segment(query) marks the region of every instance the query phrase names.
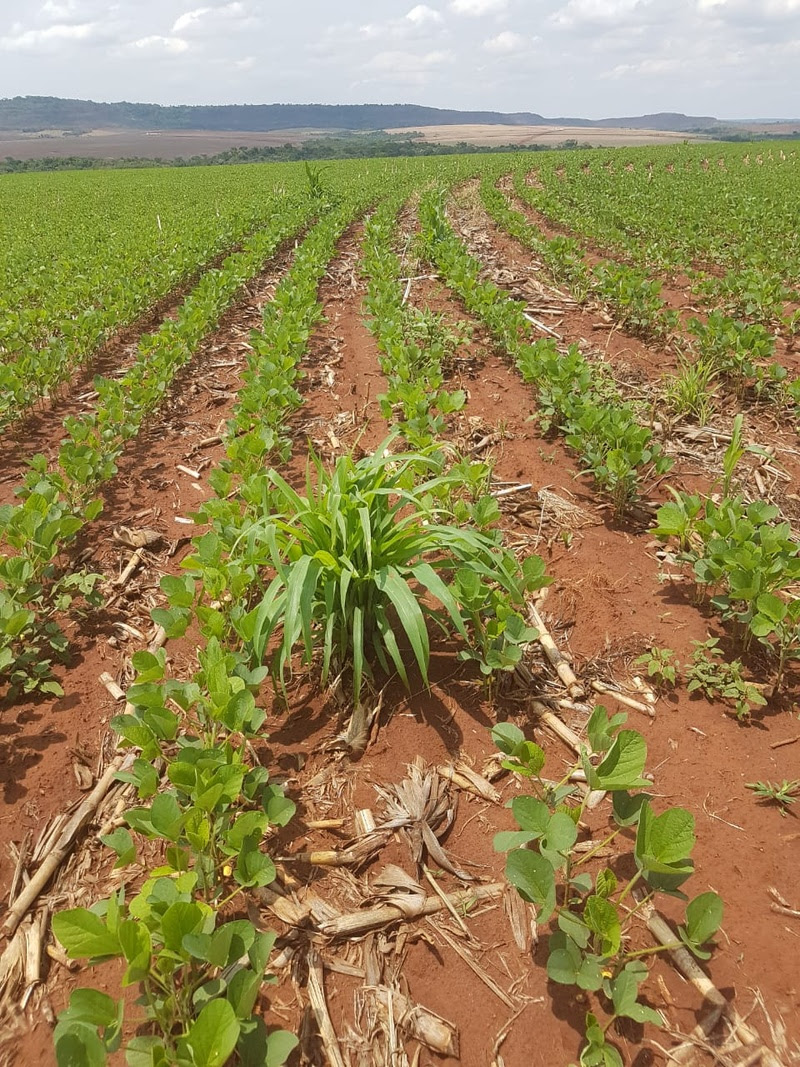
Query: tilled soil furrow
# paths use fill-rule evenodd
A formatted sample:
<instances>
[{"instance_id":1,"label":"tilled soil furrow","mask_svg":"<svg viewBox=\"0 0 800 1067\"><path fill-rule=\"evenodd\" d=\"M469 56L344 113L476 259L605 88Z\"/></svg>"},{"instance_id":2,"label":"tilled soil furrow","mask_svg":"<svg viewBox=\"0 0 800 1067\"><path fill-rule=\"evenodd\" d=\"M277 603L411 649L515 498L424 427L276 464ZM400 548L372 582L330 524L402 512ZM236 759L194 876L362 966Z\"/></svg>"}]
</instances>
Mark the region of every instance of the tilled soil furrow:
<instances>
[{"instance_id":1,"label":"tilled soil furrow","mask_svg":"<svg viewBox=\"0 0 800 1067\"><path fill-rule=\"evenodd\" d=\"M532 205L516 195L510 176L499 184L514 209L522 214L550 240L557 236L565 236L576 240L583 250L581 258L589 268L608 262L637 266L630 258L612 249L605 251L572 229L551 219ZM695 318L705 323L713 306L704 302L701 295L696 292L690 277L686 273L663 274L651 269L648 276L661 284L660 294L668 309L678 312L681 329L685 335L690 318ZM779 331L775 336L774 359L794 375L800 373L800 350L794 341ZM696 264L692 268L717 277L723 277L725 272L716 264ZM785 305L784 312L787 317L797 310L800 304L790 302Z\"/></svg>"}]
</instances>

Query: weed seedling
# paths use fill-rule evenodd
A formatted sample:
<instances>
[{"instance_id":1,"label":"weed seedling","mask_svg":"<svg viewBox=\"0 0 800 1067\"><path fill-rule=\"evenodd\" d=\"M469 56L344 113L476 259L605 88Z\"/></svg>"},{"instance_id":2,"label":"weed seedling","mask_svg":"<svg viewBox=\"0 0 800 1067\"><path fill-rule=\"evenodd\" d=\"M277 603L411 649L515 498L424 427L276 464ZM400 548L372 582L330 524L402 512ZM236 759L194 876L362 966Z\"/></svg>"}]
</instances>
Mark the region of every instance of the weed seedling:
<instances>
[{"instance_id":1,"label":"weed seedling","mask_svg":"<svg viewBox=\"0 0 800 1067\"><path fill-rule=\"evenodd\" d=\"M663 686L667 685L672 687L676 685L679 664L673 651L667 648L651 647L648 652L640 656L634 661L635 665L645 667L649 678L655 679L659 685Z\"/></svg>"},{"instance_id":2,"label":"weed seedling","mask_svg":"<svg viewBox=\"0 0 800 1067\"><path fill-rule=\"evenodd\" d=\"M753 708L765 706L767 702L757 686L745 680L742 674L742 663L739 659L729 662L724 660L722 650L718 648L719 639L712 638L705 642L693 642L695 649L691 662L686 665L685 672L688 692L699 691L710 700L719 699L732 702L738 719L748 719Z\"/></svg>"},{"instance_id":3,"label":"weed seedling","mask_svg":"<svg viewBox=\"0 0 800 1067\"><path fill-rule=\"evenodd\" d=\"M800 791L800 780L788 781L784 779L781 783L761 782L747 783L746 787L754 792L757 798L769 802L774 802L778 805L781 816L785 816L790 806L797 802Z\"/></svg>"}]
</instances>

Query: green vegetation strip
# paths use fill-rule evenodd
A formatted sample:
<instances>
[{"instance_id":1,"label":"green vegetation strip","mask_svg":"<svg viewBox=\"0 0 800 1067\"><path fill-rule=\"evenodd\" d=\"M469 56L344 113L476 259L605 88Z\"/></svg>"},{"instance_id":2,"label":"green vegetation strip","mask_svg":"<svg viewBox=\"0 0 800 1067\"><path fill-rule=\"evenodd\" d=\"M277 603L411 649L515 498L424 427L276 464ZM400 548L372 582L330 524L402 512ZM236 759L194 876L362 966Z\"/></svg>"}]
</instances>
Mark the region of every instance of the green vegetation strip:
<instances>
[{"instance_id":1,"label":"green vegetation strip","mask_svg":"<svg viewBox=\"0 0 800 1067\"><path fill-rule=\"evenodd\" d=\"M61 556L83 526L98 516L103 504L93 495L98 487L115 475L117 461L126 443L137 435L144 421L161 404L177 371L191 360L199 343L214 328L245 282L273 255L280 243L298 230L311 211L305 202L280 215L270 228L250 237L242 251L227 258L219 270L208 272L185 300L176 318L165 321L157 332L141 339L135 363L121 379L96 379L95 387L99 395L95 412L64 420L65 438L52 468L43 455L34 457L23 485L17 491L22 503L0 507L0 542L6 550L0 557L0 682L5 682L10 695L36 690L57 695L62 690L51 674L52 656L64 654L68 644L55 616L69 609L77 596L96 602L95 589L99 576L64 567Z\"/></svg>"},{"instance_id":2,"label":"green vegetation strip","mask_svg":"<svg viewBox=\"0 0 800 1067\"><path fill-rule=\"evenodd\" d=\"M649 429L641 424L635 407L621 399L607 370L585 359L575 344L565 353L560 353L552 339L529 342L532 329L525 316L525 303L511 298L494 284L483 280L481 263L470 255L447 220L444 196L434 193L425 197L419 206L424 252L441 272L447 284L461 297L468 311L478 317L515 363L525 381L537 385L541 427L546 431L554 425L564 434L567 444L578 452L586 469L609 494L617 513L623 513L637 500L642 473L662 474L672 465Z\"/></svg>"}]
</instances>

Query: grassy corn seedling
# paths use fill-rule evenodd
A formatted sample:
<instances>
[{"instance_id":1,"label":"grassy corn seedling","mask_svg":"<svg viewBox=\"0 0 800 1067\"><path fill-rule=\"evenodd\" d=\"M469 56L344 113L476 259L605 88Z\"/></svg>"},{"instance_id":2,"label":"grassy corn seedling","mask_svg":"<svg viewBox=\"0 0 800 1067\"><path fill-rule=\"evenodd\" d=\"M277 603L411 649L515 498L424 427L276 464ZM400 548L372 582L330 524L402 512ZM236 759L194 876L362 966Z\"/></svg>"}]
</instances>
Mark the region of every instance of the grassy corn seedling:
<instances>
[{"instance_id":1,"label":"grassy corn seedling","mask_svg":"<svg viewBox=\"0 0 800 1067\"><path fill-rule=\"evenodd\" d=\"M715 381L719 373L713 362L702 357L692 361L680 356L678 374L666 376L664 383L666 403L677 416L693 418L699 425L706 425L713 411L717 392Z\"/></svg>"},{"instance_id":2,"label":"grassy corn seedling","mask_svg":"<svg viewBox=\"0 0 800 1067\"><path fill-rule=\"evenodd\" d=\"M276 471L269 472L276 515L263 523L260 536L268 548L276 575L261 602L239 623L239 631L256 663L262 662L274 633L278 644L272 661L276 677L285 683L296 646L300 646L305 665L320 651L322 685L334 673L349 670L354 704L358 704L364 683L379 667L386 675L394 669L407 687L409 683L405 643L426 684L430 652L429 621L471 643L466 620L451 579L458 567L468 565L483 580L505 592L515 606L523 606L525 592L531 588L533 563L523 571L512 554L502 549L497 536L439 522L434 497L454 479L440 473L441 459L414 453L390 454L390 438L375 453L357 461L343 455L330 473L314 456L305 496L298 495ZM419 482L424 473L434 476Z\"/></svg>"},{"instance_id":3,"label":"grassy corn seedling","mask_svg":"<svg viewBox=\"0 0 800 1067\"><path fill-rule=\"evenodd\" d=\"M622 1064L621 1056L609 1037L614 1021L622 1018L662 1025L661 1015L642 1002L641 989L648 977L647 957L682 944L702 960L711 956L707 946L722 922L723 902L717 894L709 891L687 902L684 921L678 928L672 946L636 947L637 916L660 892L687 901L680 887L693 875L694 819L687 810L674 806L656 814L644 775L647 753L645 739L635 730L624 729L625 714L612 715L598 706L586 726L594 759L585 748L574 768L568 768L557 784L542 778L546 754L511 723L500 724L492 731L495 742L505 758L502 764L522 777L531 788L531 794L515 796L510 807L520 829L495 835L495 849L507 851L506 878L535 910L537 924L550 926L547 974L550 980L595 997L598 1008L588 1013L581 1064ZM588 792L597 790L611 792L614 830L588 853L576 850ZM628 850L634 873L622 882L609 866L593 872L588 861L612 843ZM588 789L582 796L569 779L576 768L584 772ZM599 1023L599 1008L607 1015L607 1022ZM625 832L630 829L636 833L633 842Z\"/></svg>"}]
</instances>

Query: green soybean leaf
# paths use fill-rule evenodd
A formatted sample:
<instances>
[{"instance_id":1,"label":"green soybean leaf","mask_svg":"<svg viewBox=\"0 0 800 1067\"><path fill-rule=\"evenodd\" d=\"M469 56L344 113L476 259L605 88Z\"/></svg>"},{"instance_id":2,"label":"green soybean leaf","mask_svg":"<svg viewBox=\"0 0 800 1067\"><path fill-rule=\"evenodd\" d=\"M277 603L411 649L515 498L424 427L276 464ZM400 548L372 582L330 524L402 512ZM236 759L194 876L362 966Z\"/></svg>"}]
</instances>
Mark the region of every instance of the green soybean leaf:
<instances>
[{"instance_id":1,"label":"green soybean leaf","mask_svg":"<svg viewBox=\"0 0 800 1067\"><path fill-rule=\"evenodd\" d=\"M103 1029L118 1026L124 1006L121 1002L116 1001L108 995L97 990L89 988L78 988L71 993L68 1009L62 1014L61 1018L69 1017L69 1021L84 1022Z\"/></svg>"},{"instance_id":2,"label":"green soybean leaf","mask_svg":"<svg viewBox=\"0 0 800 1067\"><path fill-rule=\"evenodd\" d=\"M597 874L595 885L595 891L597 896L603 899L607 899L612 896L616 889L618 884L616 876L612 870L605 868Z\"/></svg>"},{"instance_id":3,"label":"green soybean leaf","mask_svg":"<svg viewBox=\"0 0 800 1067\"><path fill-rule=\"evenodd\" d=\"M120 922L118 929L118 935L123 955L128 965L122 981L123 986L131 985L143 980L149 972L152 958L152 944L150 932L145 924L131 919Z\"/></svg>"},{"instance_id":4,"label":"green soybean leaf","mask_svg":"<svg viewBox=\"0 0 800 1067\"><path fill-rule=\"evenodd\" d=\"M116 853L118 858L113 869L117 869L126 866L135 861L136 857L136 846L130 833L125 827L119 827L110 834L101 837L102 842Z\"/></svg>"},{"instance_id":5,"label":"green soybean leaf","mask_svg":"<svg viewBox=\"0 0 800 1067\"><path fill-rule=\"evenodd\" d=\"M515 848L518 848L536 839L539 835L532 831L502 831L497 833L493 840L493 847L495 851L500 852L508 851Z\"/></svg>"},{"instance_id":6,"label":"green soybean leaf","mask_svg":"<svg viewBox=\"0 0 800 1067\"><path fill-rule=\"evenodd\" d=\"M514 752L518 745L525 741L525 735L517 726L511 723L506 722L504 723L499 723L492 729L491 733L492 739L499 750L505 754L511 756Z\"/></svg>"},{"instance_id":7,"label":"green soybean leaf","mask_svg":"<svg viewBox=\"0 0 800 1067\"><path fill-rule=\"evenodd\" d=\"M555 875L552 865L543 857L533 852L523 849L518 849L509 853L506 862L506 878L520 893L524 898L537 907L537 922L542 923L547 922L555 907Z\"/></svg>"},{"instance_id":8,"label":"green soybean leaf","mask_svg":"<svg viewBox=\"0 0 800 1067\"><path fill-rule=\"evenodd\" d=\"M176 798L173 793L161 793L154 797L150 810L150 817L153 827L159 835L173 842L177 841L180 831L183 814Z\"/></svg>"},{"instance_id":9,"label":"green soybean leaf","mask_svg":"<svg viewBox=\"0 0 800 1067\"><path fill-rule=\"evenodd\" d=\"M619 827L627 827L635 825L639 819L642 804L651 799L650 795L646 793L640 793L633 795L624 790L619 790L612 793L612 808L615 821Z\"/></svg>"},{"instance_id":10,"label":"green soybean leaf","mask_svg":"<svg viewBox=\"0 0 800 1067\"><path fill-rule=\"evenodd\" d=\"M580 874L570 879L570 886L583 894L591 892L593 885L593 880L591 874Z\"/></svg>"},{"instance_id":11,"label":"green soybean leaf","mask_svg":"<svg viewBox=\"0 0 800 1067\"><path fill-rule=\"evenodd\" d=\"M631 969L629 964L611 983L611 996L615 1014L632 1019L640 1023L649 1022L660 1027L664 1023L659 1013L648 1007L639 1003L637 999L640 981L639 972Z\"/></svg>"},{"instance_id":12,"label":"green soybean leaf","mask_svg":"<svg viewBox=\"0 0 800 1067\"><path fill-rule=\"evenodd\" d=\"M167 1067L166 1051L160 1038L153 1036L139 1036L131 1039L128 1043L125 1051L127 1067Z\"/></svg>"},{"instance_id":13,"label":"green soybean leaf","mask_svg":"<svg viewBox=\"0 0 800 1067\"><path fill-rule=\"evenodd\" d=\"M237 1019L242 1020L248 1019L252 1013L258 994L263 982L263 976L248 969L243 968L236 972L230 981L226 995L228 1002L232 1005Z\"/></svg>"},{"instance_id":14,"label":"green soybean leaf","mask_svg":"<svg viewBox=\"0 0 800 1067\"><path fill-rule=\"evenodd\" d=\"M651 784L641 777L647 759L647 747L642 735L635 731L623 730L617 736L607 754L600 764L594 769L587 759L584 764L590 788L594 790L612 791L645 788Z\"/></svg>"},{"instance_id":15,"label":"green soybean leaf","mask_svg":"<svg viewBox=\"0 0 800 1067\"><path fill-rule=\"evenodd\" d=\"M248 957L251 965L257 973L263 974L265 970L277 936L273 931L262 931L256 930L253 944L248 952Z\"/></svg>"},{"instance_id":16,"label":"green soybean leaf","mask_svg":"<svg viewBox=\"0 0 800 1067\"><path fill-rule=\"evenodd\" d=\"M187 956L183 944L184 936L200 932L205 920L205 914L198 904L184 901L176 901L167 908L162 917L161 926L165 947L172 952L182 957Z\"/></svg>"},{"instance_id":17,"label":"green soybean leaf","mask_svg":"<svg viewBox=\"0 0 800 1067\"><path fill-rule=\"evenodd\" d=\"M611 902L599 896L595 895L588 898L584 910L583 918L587 926L600 940L600 953L606 957L612 957L616 955L621 945L621 924L616 908Z\"/></svg>"},{"instance_id":18,"label":"green soybean leaf","mask_svg":"<svg viewBox=\"0 0 800 1067\"><path fill-rule=\"evenodd\" d=\"M235 1048L240 1034L240 1027L233 1008L226 1000L218 999L209 1003L203 1008L185 1036L178 1041L178 1050L196 1067L222 1067Z\"/></svg>"},{"instance_id":19,"label":"green soybean leaf","mask_svg":"<svg viewBox=\"0 0 800 1067\"><path fill-rule=\"evenodd\" d=\"M537 836L545 834L548 830L551 818L550 811L545 803L533 797L527 796L518 796L513 799L511 806L512 813L521 830L528 831Z\"/></svg>"},{"instance_id":20,"label":"green soybean leaf","mask_svg":"<svg viewBox=\"0 0 800 1067\"><path fill-rule=\"evenodd\" d=\"M578 831L575 823L571 816L561 812L556 812L550 818L542 844L542 849L558 853L566 853L577 840Z\"/></svg>"},{"instance_id":21,"label":"green soybean leaf","mask_svg":"<svg viewBox=\"0 0 800 1067\"><path fill-rule=\"evenodd\" d=\"M66 1026L59 1032L58 1027L54 1035L56 1058L58 1067L106 1067L107 1057L105 1045L95 1030L90 1026L80 1023L73 1023Z\"/></svg>"},{"instance_id":22,"label":"green soybean leaf","mask_svg":"<svg viewBox=\"0 0 800 1067\"><path fill-rule=\"evenodd\" d=\"M576 976L576 983L578 987L586 991L597 991L601 989L604 980L602 964L602 959L593 955L585 955L582 960Z\"/></svg>"},{"instance_id":23,"label":"green soybean leaf","mask_svg":"<svg viewBox=\"0 0 800 1067\"><path fill-rule=\"evenodd\" d=\"M549 979L557 984L570 985L575 985L582 961L582 955L578 945L567 935L560 931L550 937L549 944L550 950L547 965L547 974Z\"/></svg>"},{"instance_id":24,"label":"green soybean leaf","mask_svg":"<svg viewBox=\"0 0 800 1067\"><path fill-rule=\"evenodd\" d=\"M559 929L578 945L579 948L584 949L587 947L591 933L581 917L574 913L564 908L559 910L558 919L558 923Z\"/></svg>"},{"instance_id":25,"label":"green soybean leaf","mask_svg":"<svg viewBox=\"0 0 800 1067\"><path fill-rule=\"evenodd\" d=\"M295 1035L286 1031L278 1030L269 1034L267 1041L267 1052L264 1067L282 1067L293 1050L297 1047L299 1040Z\"/></svg>"},{"instance_id":26,"label":"green soybean leaf","mask_svg":"<svg viewBox=\"0 0 800 1067\"><path fill-rule=\"evenodd\" d=\"M681 808L670 808L659 816L654 815L649 803L642 806L636 840L635 853L638 862L643 870L656 873L691 873L692 865L688 858L695 844L694 819L690 812Z\"/></svg>"},{"instance_id":27,"label":"green soybean leaf","mask_svg":"<svg viewBox=\"0 0 800 1067\"><path fill-rule=\"evenodd\" d=\"M70 958L78 959L121 955L121 949L118 936L109 931L106 924L94 913L82 908L55 913L52 920L53 931Z\"/></svg>"},{"instance_id":28,"label":"green soybean leaf","mask_svg":"<svg viewBox=\"0 0 800 1067\"><path fill-rule=\"evenodd\" d=\"M679 927L678 932L682 940L699 959L710 959L711 953L701 947L716 933L722 921L724 908L723 900L715 893L710 891L696 897L687 905L685 926Z\"/></svg>"},{"instance_id":29,"label":"green soybean leaf","mask_svg":"<svg viewBox=\"0 0 800 1067\"><path fill-rule=\"evenodd\" d=\"M593 753L604 753L608 751L612 744L615 735L621 726L627 721L627 716L624 712L610 716L606 708L602 705L597 705L589 719L586 726L587 734Z\"/></svg>"}]
</instances>

